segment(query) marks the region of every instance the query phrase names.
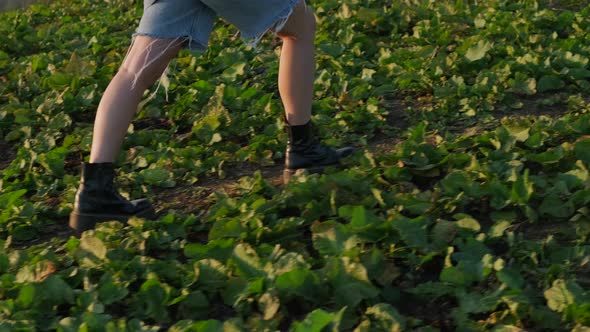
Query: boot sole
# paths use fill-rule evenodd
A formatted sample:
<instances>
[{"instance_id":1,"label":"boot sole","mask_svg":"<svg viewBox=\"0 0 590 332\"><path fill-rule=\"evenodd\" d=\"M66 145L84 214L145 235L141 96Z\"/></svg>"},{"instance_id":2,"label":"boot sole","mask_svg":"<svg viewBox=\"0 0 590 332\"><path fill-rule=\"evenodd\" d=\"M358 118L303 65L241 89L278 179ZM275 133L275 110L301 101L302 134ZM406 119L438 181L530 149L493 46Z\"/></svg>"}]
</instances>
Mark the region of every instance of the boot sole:
<instances>
[{"instance_id":1,"label":"boot sole","mask_svg":"<svg viewBox=\"0 0 590 332\"><path fill-rule=\"evenodd\" d=\"M97 223L109 221L118 221L122 223L126 223L132 217L136 217L148 219L156 219L157 216L153 208L149 208L132 215L103 214L97 214L83 213L71 212L69 220L69 227L79 233L94 228Z\"/></svg>"}]
</instances>

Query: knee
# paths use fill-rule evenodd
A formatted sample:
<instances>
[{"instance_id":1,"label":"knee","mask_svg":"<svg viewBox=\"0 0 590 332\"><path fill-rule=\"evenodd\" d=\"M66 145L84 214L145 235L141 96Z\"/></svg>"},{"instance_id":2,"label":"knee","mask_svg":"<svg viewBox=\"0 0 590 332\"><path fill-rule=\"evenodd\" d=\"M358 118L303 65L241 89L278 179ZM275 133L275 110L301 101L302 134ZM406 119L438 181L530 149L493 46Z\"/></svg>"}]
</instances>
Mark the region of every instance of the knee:
<instances>
[{"instance_id":1,"label":"knee","mask_svg":"<svg viewBox=\"0 0 590 332\"><path fill-rule=\"evenodd\" d=\"M316 20L315 15L310 7L309 7L302 1L294 10L282 29L276 33L279 38L283 39L306 40L315 40L316 24Z\"/></svg>"}]
</instances>

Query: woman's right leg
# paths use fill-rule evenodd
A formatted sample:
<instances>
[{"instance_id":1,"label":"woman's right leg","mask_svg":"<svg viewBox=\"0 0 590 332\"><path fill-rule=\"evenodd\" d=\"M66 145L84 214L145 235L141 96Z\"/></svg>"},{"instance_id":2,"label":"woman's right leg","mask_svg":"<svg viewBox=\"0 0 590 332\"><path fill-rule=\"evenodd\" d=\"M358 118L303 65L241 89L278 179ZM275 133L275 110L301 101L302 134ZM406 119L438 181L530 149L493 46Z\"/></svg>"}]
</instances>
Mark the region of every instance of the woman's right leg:
<instances>
[{"instance_id":1,"label":"woman's right leg","mask_svg":"<svg viewBox=\"0 0 590 332\"><path fill-rule=\"evenodd\" d=\"M80 185L76 194L73 210L71 214L69 223L70 227L79 232L92 228L99 222L114 220L125 222L132 216L147 218L155 218L156 214L151 204L145 199L134 200L130 201L121 196L114 187L115 172L113 163L120 150L125 134L145 90L152 85L161 75L172 58L176 55L183 44L185 38L171 39L159 39L143 36L137 36L119 71L108 86L99 105L95 121L94 132L90 162L82 165Z\"/></svg>"},{"instance_id":2,"label":"woman's right leg","mask_svg":"<svg viewBox=\"0 0 590 332\"><path fill-rule=\"evenodd\" d=\"M90 158L90 163L110 163L114 162L121 146L129 125L137 109L145 90L153 85L156 80L160 77L170 61L175 57L183 45L185 38L169 39L159 39L138 35L135 39L119 70L105 91L98 107L94 125L92 146Z\"/></svg>"}]
</instances>

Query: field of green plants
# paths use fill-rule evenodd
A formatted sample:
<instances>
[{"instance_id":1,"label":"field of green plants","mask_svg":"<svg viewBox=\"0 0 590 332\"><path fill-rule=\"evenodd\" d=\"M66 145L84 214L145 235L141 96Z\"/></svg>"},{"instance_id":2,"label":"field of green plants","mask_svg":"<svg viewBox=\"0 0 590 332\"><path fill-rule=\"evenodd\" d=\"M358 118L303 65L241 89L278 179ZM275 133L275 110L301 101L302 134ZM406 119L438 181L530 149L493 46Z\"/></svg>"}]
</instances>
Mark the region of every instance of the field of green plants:
<instances>
[{"instance_id":1,"label":"field of green plants","mask_svg":"<svg viewBox=\"0 0 590 332\"><path fill-rule=\"evenodd\" d=\"M111 221L77 237L66 228L79 178L79 165L89 154L93 116L102 93L122 61L143 8L140 0L58 0L0 14L0 331L357 331L590 331L590 4L575 0L311 0L318 16L316 97L313 116L327 144L352 144L360 149L343 170L332 169L322 175L303 175L284 185L280 177L286 140L276 82L280 42L268 35L255 50L241 43L235 29L219 20L208 51L200 55L182 51L159 86L147 92L118 159L120 190L130 198L147 196L157 204L159 220L132 219L127 226Z\"/></svg>"}]
</instances>

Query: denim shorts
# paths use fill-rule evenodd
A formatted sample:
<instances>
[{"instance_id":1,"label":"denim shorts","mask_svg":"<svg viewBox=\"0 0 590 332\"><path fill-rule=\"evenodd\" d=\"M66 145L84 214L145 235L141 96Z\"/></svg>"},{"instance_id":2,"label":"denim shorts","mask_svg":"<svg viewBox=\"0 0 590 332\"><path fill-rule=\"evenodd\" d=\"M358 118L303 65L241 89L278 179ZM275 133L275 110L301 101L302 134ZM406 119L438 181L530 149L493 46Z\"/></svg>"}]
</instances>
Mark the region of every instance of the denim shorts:
<instances>
[{"instance_id":1,"label":"denim shorts","mask_svg":"<svg viewBox=\"0 0 590 332\"><path fill-rule=\"evenodd\" d=\"M242 38L251 44L255 44L266 31L273 29L280 30L280 26L284 24L299 0L144 0L144 12L135 35L142 35L157 38L175 39L180 38L186 38L188 48L197 51L202 51L206 49L210 35L217 17L221 17L238 28L241 33Z\"/></svg>"}]
</instances>

